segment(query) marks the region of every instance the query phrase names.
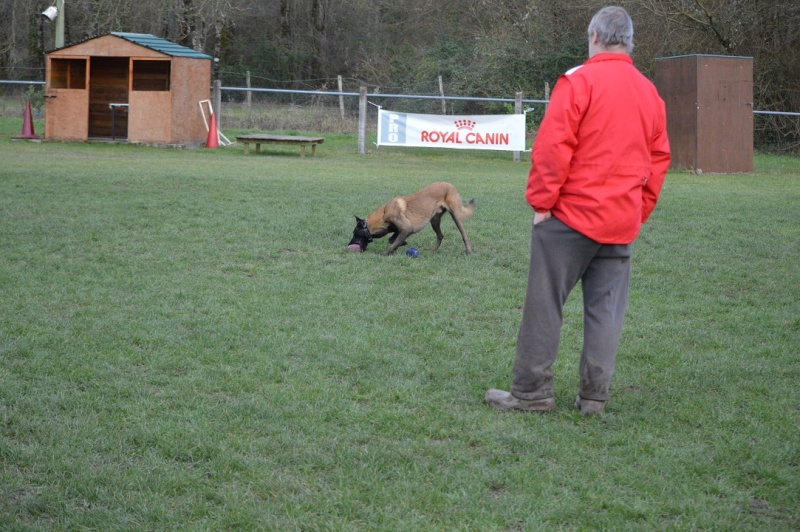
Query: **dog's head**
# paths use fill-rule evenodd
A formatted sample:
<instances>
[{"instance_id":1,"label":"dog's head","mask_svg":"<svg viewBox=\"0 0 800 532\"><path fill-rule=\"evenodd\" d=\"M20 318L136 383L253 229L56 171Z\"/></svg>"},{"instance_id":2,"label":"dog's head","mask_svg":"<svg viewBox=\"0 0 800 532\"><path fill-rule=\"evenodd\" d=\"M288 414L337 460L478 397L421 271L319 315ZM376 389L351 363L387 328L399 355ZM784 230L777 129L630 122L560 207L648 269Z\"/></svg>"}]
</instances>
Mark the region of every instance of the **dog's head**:
<instances>
[{"instance_id":1,"label":"dog's head","mask_svg":"<svg viewBox=\"0 0 800 532\"><path fill-rule=\"evenodd\" d=\"M367 221L356 216L356 225L353 231L353 235L348 245L348 249L355 249L350 247L357 245L361 252L365 251L369 243L372 242L373 238L367 226Z\"/></svg>"}]
</instances>

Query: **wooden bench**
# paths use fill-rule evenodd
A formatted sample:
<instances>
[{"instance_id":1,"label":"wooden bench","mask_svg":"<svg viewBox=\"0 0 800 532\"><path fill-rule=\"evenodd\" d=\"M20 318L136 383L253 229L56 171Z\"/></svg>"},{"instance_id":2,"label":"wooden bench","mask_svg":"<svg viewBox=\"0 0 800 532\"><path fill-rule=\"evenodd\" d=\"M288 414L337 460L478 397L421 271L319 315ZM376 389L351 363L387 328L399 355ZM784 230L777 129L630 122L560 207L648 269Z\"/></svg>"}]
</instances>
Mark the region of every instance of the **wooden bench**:
<instances>
[{"instance_id":1,"label":"wooden bench","mask_svg":"<svg viewBox=\"0 0 800 532\"><path fill-rule=\"evenodd\" d=\"M248 134L235 137L237 141L244 144L244 154L249 154L249 146L252 142L256 147L256 153L260 153L260 148L262 144L280 144L299 145L301 149L301 156L305 156L306 152L306 146L311 146L311 156L315 155L317 144L322 144L325 138L317 137L289 136L262 134Z\"/></svg>"}]
</instances>

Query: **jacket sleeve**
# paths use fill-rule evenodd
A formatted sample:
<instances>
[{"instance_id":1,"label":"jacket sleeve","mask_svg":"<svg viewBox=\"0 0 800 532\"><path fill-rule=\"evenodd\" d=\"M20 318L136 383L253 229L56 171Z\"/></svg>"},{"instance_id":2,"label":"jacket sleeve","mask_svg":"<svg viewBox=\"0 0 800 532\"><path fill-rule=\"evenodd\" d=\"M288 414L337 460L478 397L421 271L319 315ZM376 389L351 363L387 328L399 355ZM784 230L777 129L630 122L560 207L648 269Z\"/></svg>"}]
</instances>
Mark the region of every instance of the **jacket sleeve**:
<instances>
[{"instance_id":1,"label":"jacket sleeve","mask_svg":"<svg viewBox=\"0 0 800 532\"><path fill-rule=\"evenodd\" d=\"M532 164L529 174L526 192L526 199L536 212L548 212L557 202L561 188L568 176L572 157L577 145L577 133L583 111L580 107L575 89L568 75L563 75L555 86L544 118L537 133L532 152Z\"/></svg>"},{"instance_id":2,"label":"jacket sleeve","mask_svg":"<svg viewBox=\"0 0 800 532\"><path fill-rule=\"evenodd\" d=\"M660 113L655 134L651 143L651 170L649 178L644 185L642 192L643 197L642 206L642 223L646 222L655 207L667 173L671 156L670 147L666 129L666 115L664 102L659 99Z\"/></svg>"}]
</instances>

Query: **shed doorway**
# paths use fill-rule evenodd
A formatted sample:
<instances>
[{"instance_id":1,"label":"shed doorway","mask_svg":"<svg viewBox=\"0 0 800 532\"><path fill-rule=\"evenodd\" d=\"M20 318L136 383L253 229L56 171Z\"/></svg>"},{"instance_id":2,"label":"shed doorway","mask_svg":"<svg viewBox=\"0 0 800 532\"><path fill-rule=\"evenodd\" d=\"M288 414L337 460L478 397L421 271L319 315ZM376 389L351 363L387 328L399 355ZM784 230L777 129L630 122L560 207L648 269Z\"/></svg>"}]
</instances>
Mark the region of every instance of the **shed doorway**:
<instances>
[{"instance_id":1,"label":"shed doorway","mask_svg":"<svg viewBox=\"0 0 800 532\"><path fill-rule=\"evenodd\" d=\"M128 135L129 68L130 62L129 57L91 57L90 62L89 120L88 127L89 138L101 139L126 140Z\"/></svg>"}]
</instances>

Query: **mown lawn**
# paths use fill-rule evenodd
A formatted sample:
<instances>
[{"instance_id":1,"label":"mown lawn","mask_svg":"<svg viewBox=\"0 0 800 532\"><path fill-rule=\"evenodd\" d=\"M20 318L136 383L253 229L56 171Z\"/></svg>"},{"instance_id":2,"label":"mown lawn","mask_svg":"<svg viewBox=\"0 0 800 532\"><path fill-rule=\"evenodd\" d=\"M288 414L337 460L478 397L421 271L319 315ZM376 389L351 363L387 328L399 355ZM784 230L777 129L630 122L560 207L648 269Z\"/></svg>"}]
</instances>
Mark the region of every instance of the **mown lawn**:
<instances>
[{"instance_id":1,"label":"mown lawn","mask_svg":"<svg viewBox=\"0 0 800 532\"><path fill-rule=\"evenodd\" d=\"M11 142L20 121L0 123L0 528L14 530L88 529L447 530L654 529L791 530L800 528L800 274L800 159L758 155L755 175L670 174L659 206L635 246L631 301L607 414L587 420L573 409L581 335L580 293L569 298L556 376L557 412L542 416L497 413L482 404L487 387L508 387L526 277L531 213L522 196L528 167L505 153L383 150L359 157L353 135L330 135L312 158L286 146L244 156L240 147L192 150L119 145ZM443 220L444 244L436 255L430 229L410 239L422 255L382 257L385 238L360 255L344 251L355 221L389 198L439 180L450 181L479 208L466 227L476 253L467 258L453 223Z\"/></svg>"}]
</instances>

